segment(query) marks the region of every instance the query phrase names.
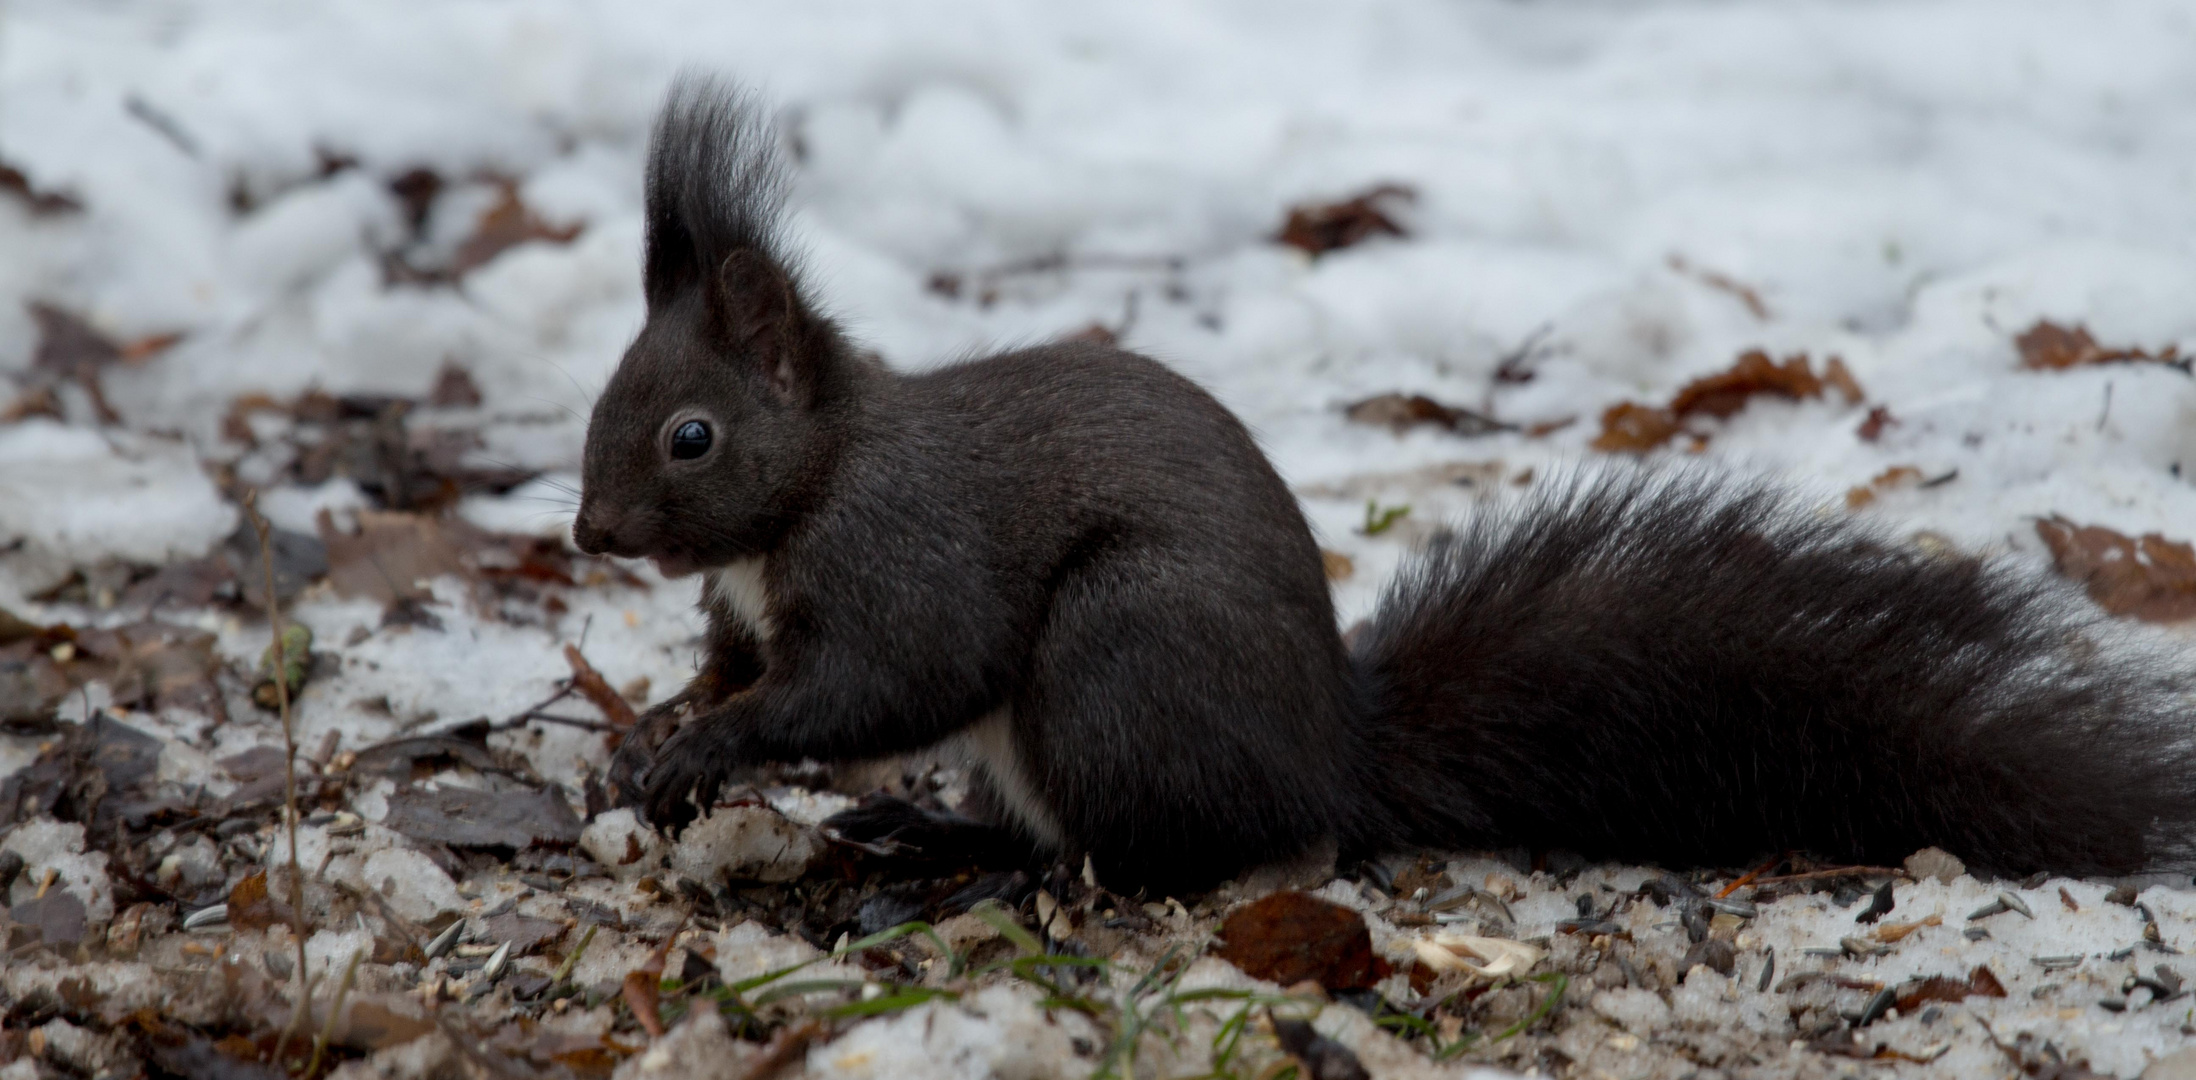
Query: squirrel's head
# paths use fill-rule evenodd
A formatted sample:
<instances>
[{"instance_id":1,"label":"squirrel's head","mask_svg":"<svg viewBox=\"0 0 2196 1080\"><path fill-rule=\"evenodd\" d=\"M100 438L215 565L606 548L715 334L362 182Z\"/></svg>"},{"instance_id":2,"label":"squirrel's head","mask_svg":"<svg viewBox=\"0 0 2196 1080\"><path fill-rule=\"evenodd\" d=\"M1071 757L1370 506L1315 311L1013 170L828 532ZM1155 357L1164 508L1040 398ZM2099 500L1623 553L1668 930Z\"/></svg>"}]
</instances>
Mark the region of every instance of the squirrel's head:
<instances>
[{"instance_id":1,"label":"squirrel's head","mask_svg":"<svg viewBox=\"0 0 2196 1080\"><path fill-rule=\"evenodd\" d=\"M745 99L708 80L681 78L655 127L646 182L646 323L595 404L585 439L582 501L572 529L577 546L590 553L650 558L673 576L766 551L791 523L830 451L833 401L846 350L832 325L808 306L778 249L774 228L783 186L770 131Z\"/></svg>"}]
</instances>

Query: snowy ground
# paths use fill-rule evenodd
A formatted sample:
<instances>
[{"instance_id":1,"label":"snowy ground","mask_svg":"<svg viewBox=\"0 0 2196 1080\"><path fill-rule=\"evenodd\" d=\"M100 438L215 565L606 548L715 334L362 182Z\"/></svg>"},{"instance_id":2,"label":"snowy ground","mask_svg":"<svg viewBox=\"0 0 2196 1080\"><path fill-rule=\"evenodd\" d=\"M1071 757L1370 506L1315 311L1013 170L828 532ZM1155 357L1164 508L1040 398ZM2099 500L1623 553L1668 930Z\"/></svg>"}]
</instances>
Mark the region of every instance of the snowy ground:
<instances>
[{"instance_id":1,"label":"snowy ground","mask_svg":"<svg viewBox=\"0 0 2196 1080\"><path fill-rule=\"evenodd\" d=\"M478 430L468 466L544 474L502 495L468 495L456 513L487 530L562 536L589 397L638 325L639 157L654 104L682 64L735 75L769 94L799 159L795 197L813 285L864 341L907 369L1100 326L1201 380L1251 423L1350 573L1335 585L1347 621L1363 614L1413 538L1482 495L1595 461L1604 408L1662 401L1751 348L1844 361L1866 398L1756 399L1731 419L1700 423L1706 457L1790 478L1827 507L2046 570L2036 518L2196 539L2196 381L2171 365L2141 362L2023 371L2014 338L2042 320L2085 327L2107 348L2196 351L2196 9L2158 2L1714 3L1434 0L1357 4L294 4L17 1L0 8L0 168L0 287L0 373L40 386L38 301L77 314L118 344L181 333L174 345L100 365L110 426L78 382L54 383L53 416L0 422L0 608L35 624L108 625L143 615L107 597L153 566L207 555L239 524L230 494L256 484L277 527L312 534L320 508L341 531L377 499L351 478L296 484L303 426L269 410L248 419L255 450L223 426L240 394L425 395L448 364L466 369L482 394L416 410L411 433ZM442 629L382 625L383 604L315 586L295 610L333 661L303 691L299 745L353 747L525 709L570 672L557 647L576 640L613 682L660 700L691 670L691 589L645 584L571 587L549 604L485 605L455 576L431 585ZM1965 914L2001 889L1964 879L1911 893L1944 919L1886 958L1819 963L1878 981L1993 965L2011 998L1946 1007L2124 1076L2188 1037L2171 1005L2111 1013L2094 1004L2167 954L2110 959L2142 926L2099 882L2025 889L2037 920L1983 944L1959 936ZM1393 182L1418 194L1392 207L1408 238L1376 238L1315 260L1271 241L1288 209ZM130 721L167 741L162 776L227 785L210 763L280 738L240 700L226 726L187 709L145 709ZM1851 928L1827 896L1781 900L1740 945L1740 982L1773 945L1783 972ZM1425 425L1402 435L1345 419L1346 404L1397 390L1476 410L1520 429L1468 438ZM576 793L600 736L539 723L494 741ZM267 628L243 607L183 605L160 617L216 634L219 656L256 665ZM483 214L515 196L544 236L470 265ZM1952 1039L1938 1065L1893 1065L1902 1074L1984 1075L1983 1041L1921 1031L1885 1037L1905 1052ZM1799 1037L1779 1001L1731 982L1732 1022L1775 1047ZM1710 1023L1674 996L1663 1011L1593 1007L1650 1057L1664 1026ZM2144 896L2168 947L2196 950L2191 894L2156 886ZM51 735L0 736L0 776L31 762ZM1915 471L1854 512L1845 493L1903 465ZM1396 527L1366 536L1367 503L1413 507ZM112 699L97 682L63 707L72 720ZM439 177L434 198L407 204L400 178ZM1546 934L1558 914L1519 915L1519 934ZM374 788L353 808L377 821L389 793ZM1563 901L1553 879L1519 885L1525 896ZM2070 972L2031 963L2061 953L2086 957ZM1892 417L1871 440L1857 432L1875 407Z\"/></svg>"}]
</instances>

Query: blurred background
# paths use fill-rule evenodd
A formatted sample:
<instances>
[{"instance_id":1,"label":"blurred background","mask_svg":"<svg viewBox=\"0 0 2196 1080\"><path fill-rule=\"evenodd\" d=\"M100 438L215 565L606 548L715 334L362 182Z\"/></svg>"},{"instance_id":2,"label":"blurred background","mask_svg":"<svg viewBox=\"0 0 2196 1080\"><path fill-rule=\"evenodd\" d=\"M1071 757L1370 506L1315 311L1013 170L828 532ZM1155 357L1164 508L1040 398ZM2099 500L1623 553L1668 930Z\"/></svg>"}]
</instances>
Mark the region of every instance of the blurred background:
<instances>
[{"instance_id":1,"label":"blurred background","mask_svg":"<svg viewBox=\"0 0 2196 1080\"><path fill-rule=\"evenodd\" d=\"M1696 453L1798 479L1825 500L1967 548L2049 557L2036 518L2196 537L2196 503L2178 469L2196 458L2195 394L2176 348L2196 344L2196 10L2181 2L1522 2L940 4L13 2L0 12L0 390L15 397L0 432L0 592L34 597L103 560L143 567L202 553L234 527L238 492L259 487L278 526L312 533L318 510L431 509L503 532L561 535L588 401L643 318L637 279L640 157L653 110L673 73L692 66L751 84L779 116L810 284L867 344L904 369L1064 335L1102 336L1160 357L1208 385L1255 426L1335 553L1345 615L1361 612L1407 542L1481 493L1584 463ZM401 434L344 434L402 403Z\"/></svg>"}]
</instances>

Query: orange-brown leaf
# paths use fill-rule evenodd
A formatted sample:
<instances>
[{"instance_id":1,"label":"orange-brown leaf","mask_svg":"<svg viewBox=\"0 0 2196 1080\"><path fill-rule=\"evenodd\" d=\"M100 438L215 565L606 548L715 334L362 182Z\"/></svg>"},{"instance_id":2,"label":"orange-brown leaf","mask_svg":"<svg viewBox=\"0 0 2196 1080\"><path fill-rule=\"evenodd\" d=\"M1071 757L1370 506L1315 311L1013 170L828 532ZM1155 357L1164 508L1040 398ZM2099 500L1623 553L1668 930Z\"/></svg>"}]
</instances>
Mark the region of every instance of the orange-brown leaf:
<instances>
[{"instance_id":1,"label":"orange-brown leaf","mask_svg":"<svg viewBox=\"0 0 2196 1080\"><path fill-rule=\"evenodd\" d=\"M1823 376L1816 375L1806 354L1791 355L1779 364L1759 349L1744 352L1729 369L1695 379L1679 389L1667 406L1660 408L1622 401L1603 413L1603 433L1594 440L1593 448L1607 452L1643 452L1659 446L1686 429L1686 421L1696 415L1725 419L1741 411L1755 396L1768 395L1797 401L1821 397L1826 386L1836 388L1849 404L1858 404L1864 397L1860 386L1838 357L1828 358Z\"/></svg>"},{"instance_id":2,"label":"orange-brown leaf","mask_svg":"<svg viewBox=\"0 0 2196 1080\"><path fill-rule=\"evenodd\" d=\"M2188 543L2169 540L2157 532L2134 538L2100 526L2083 526L2057 516L2036 522L2037 533L2052 552L2055 568L2065 576L2084 583L2092 599L2110 613L2159 623L2196 618L2196 549Z\"/></svg>"},{"instance_id":3,"label":"orange-brown leaf","mask_svg":"<svg viewBox=\"0 0 2196 1080\"><path fill-rule=\"evenodd\" d=\"M260 930L278 924L289 924L292 920L291 910L288 905L275 900L269 895L266 876L263 872L243 878L231 891L228 898L228 919L233 928L245 930Z\"/></svg>"},{"instance_id":4,"label":"orange-brown leaf","mask_svg":"<svg viewBox=\"0 0 2196 1080\"><path fill-rule=\"evenodd\" d=\"M622 983L622 995L638 1021L652 1037L661 1037L667 1032L660 1015L660 986L668 954L677 937L677 930L663 940L645 963L625 976Z\"/></svg>"},{"instance_id":5,"label":"orange-brown leaf","mask_svg":"<svg viewBox=\"0 0 2196 1080\"><path fill-rule=\"evenodd\" d=\"M1415 200L1414 189L1398 184L1382 184L1349 199L1327 204L1302 204L1290 208L1284 225L1274 238L1276 242L1298 248L1313 256L1355 245L1375 235L1407 236L1407 231L1379 206L1384 199Z\"/></svg>"},{"instance_id":6,"label":"orange-brown leaf","mask_svg":"<svg viewBox=\"0 0 2196 1080\"><path fill-rule=\"evenodd\" d=\"M2015 343L2021 357L2021 367L2033 370L2063 370L2076 367L2115 363L2148 362L2185 366L2176 346L2169 345L2156 354L2140 348L2127 347L2107 348L2099 344L2082 323L2067 327L2045 320L2040 320L2028 330L2015 337Z\"/></svg>"},{"instance_id":7,"label":"orange-brown leaf","mask_svg":"<svg viewBox=\"0 0 2196 1080\"><path fill-rule=\"evenodd\" d=\"M1602 431L1592 444L1593 448L1605 452L1645 452L1663 444L1682 430L1678 417L1669 410L1630 402L1620 402L1606 410L1602 418Z\"/></svg>"},{"instance_id":8,"label":"orange-brown leaf","mask_svg":"<svg viewBox=\"0 0 2196 1080\"><path fill-rule=\"evenodd\" d=\"M1309 978L1330 989L1355 989L1369 987L1390 973L1389 965L1372 950L1368 928L1359 913L1303 892L1283 890L1231 912L1218 931L1223 943L1213 953L1254 977L1290 986Z\"/></svg>"},{"instance_id":9,"label":"orange-brown leaf","mask_svg":"<svg viewBox=\"0 0 2196 1080\"><path fill-rule=\"evenodd\" d=\"M474 232L461 243L453 258L449 275L460 278L515 246L532 241L546 241L560 244L569 243L581 233L582 225L553 226L520 200L516 184L506 183L501 186L499 201L478 219Z\"/></svg>"},{"instance_id":10,"label":"orange-brown leaf","mask_svg":"<svg viewBox=\"0 0 2196 1080\"><path fill-rule=\"evenodd\" d=\"M1740 356L1730 369L1694 380L1681 389L1671 402L1669 409L1681 418L1702 413L1725 419L1736 414L1756 395L1767 394L1795 400L1819 397L1825 384L1813 372L1806 355L1794 355L1778 365L1762 350L1750 350Z\"/></svg>"},{"instance_id":11,"label":"orange-brown leaf","mask_svg":"<svg viewBox=\"0 0 2196 1080\"><path fill-rule=\"evenodd\" d=\"M1849 489L1846 500L1849 509L1859 509L1873 503L1880 493L1919 482L1923 478L1920 469L1910 466L1894 466L1877 475L1867 485L1857 486Z\"/></svg>"}]
</instances>

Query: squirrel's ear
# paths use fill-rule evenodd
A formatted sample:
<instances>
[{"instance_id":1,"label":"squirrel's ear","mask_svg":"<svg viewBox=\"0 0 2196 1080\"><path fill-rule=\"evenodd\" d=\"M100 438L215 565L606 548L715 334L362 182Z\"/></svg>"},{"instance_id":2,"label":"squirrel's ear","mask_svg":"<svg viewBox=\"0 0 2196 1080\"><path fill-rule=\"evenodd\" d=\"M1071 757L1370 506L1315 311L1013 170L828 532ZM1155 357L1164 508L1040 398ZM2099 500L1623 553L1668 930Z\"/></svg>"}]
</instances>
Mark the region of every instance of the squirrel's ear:
<instances>
[{"instance_id":1,"label":"squirrel's ear","mask_svg":"<svg viewBox=\"0 0 2196 1080\"><path fill-rule=\"evenodd\" d=\"M752 356L760 363L774 390L793 400L801 388L802 346L808 335L804 332L805 314L791 276L763 251L751 247L736 249L721 263L713 283L712 309L725 342L735 350Z\"/></svg>"}]
</instances>

